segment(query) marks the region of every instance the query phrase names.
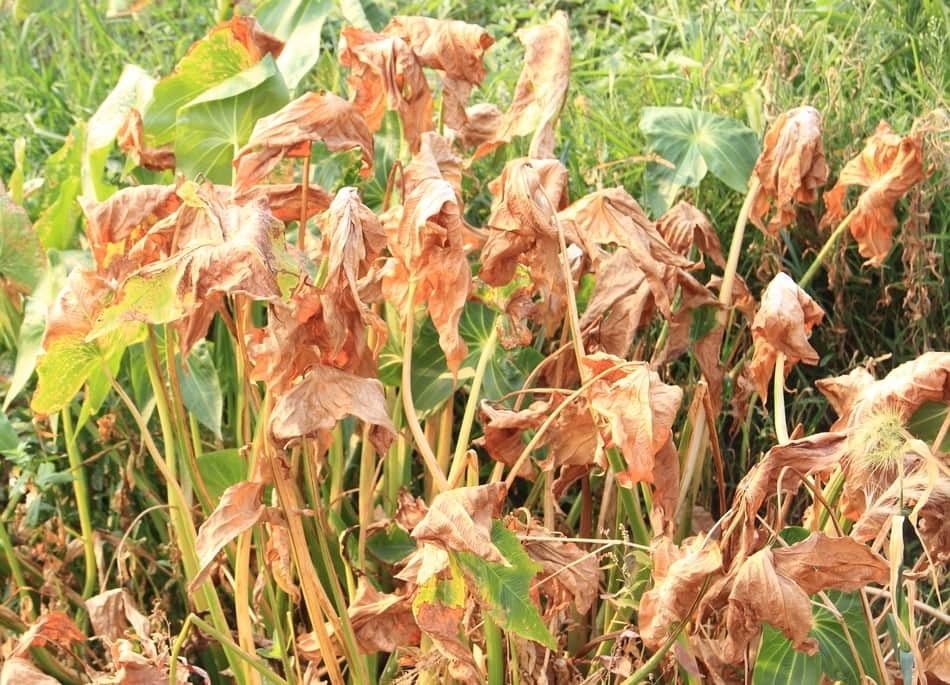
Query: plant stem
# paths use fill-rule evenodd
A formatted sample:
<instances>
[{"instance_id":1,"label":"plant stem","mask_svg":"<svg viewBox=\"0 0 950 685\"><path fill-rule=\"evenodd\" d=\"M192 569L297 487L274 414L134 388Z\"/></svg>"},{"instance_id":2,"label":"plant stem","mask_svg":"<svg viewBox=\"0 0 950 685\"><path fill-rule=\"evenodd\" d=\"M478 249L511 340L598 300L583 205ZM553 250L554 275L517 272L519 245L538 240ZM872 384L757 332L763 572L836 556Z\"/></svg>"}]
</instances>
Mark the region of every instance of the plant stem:
<instances>
[{"instance_id":1,"label":"plant stem","mask_svg":"<svg viewBox=\"0 0 950 685\"><path fill-rule=\"evenodd\" d=\"M779 350L776 355L774 374L773 397L774 406L773 409L773 417L778 444L783 445L789 442L784 393L784 383L785 377L784 373L785 359L785 354Z\"/></svg>"},{"instance_id":2,"label":"plant stem","mask_svg":"<svg viewBox=\"0 0 950 685\"><path fill-rule=\"evenodd\" d=\"M855 208L842 220L829 237L810 266L799 280L798 284L802 289L806 288L817 273L822 264L834 247L839 238L849 226L858 208Z\"/></svg>"},{"instance_id":3,"label":"plant stem","mask_svg":"<svg viewBox=\"0 0 950 685\"><path fill-rule=\"evenodd\" d=\"M504 651L503 637L500 629L490 616L485 616L484 623L484 630L486 649L486 658L488 685L505 685L505 671L506 657Z\"/></svg>"},{"instance_id":4,"label":"plant stem","mask_svg":"<svg viewBox=\"0 0 950 685\"><path fill-rule=\"evenodd\" d=\"M752 202L760 187L760 183L757 176L753 174L749 183L749 189L746 195L735 225L733 233L726 265L723 275L719 298L720 303L725 306L717 313L717 318L720 324L725 324L729 314L729 307L732 303L734 286L737 273L739 259L741 255L743 238Z\"/></svg>"},{"instance_id":5,"label":"plant stem","mask_svg":"<svg viewBox=\"0 0 950 685\"><path fill-rule=\"evenodd\" d=\"M62 415L64 438L72 476L72 480L83 543L85 570L84 583L82 593L82 598L86 599L92 596L95 590L98 572L95 554L94 536L92 527L89 500L89 492L82 460L78 450L71 414L68 405L62 409Z\"/></svg>"}]
</instances>

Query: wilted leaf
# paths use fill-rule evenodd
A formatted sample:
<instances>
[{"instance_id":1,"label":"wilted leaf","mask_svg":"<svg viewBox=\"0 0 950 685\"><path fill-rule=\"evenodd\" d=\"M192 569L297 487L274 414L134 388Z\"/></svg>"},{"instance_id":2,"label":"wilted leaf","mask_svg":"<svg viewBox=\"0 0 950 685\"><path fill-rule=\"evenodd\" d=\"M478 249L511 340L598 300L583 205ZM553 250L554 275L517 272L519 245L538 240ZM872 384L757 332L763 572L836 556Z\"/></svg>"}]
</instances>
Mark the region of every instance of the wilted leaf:
<instances>
[{"instance_id":1,"label":"wilted leaf","mask_svg":"<svg viewBox=\"0 0 950 685\"><path fill-rule=\"evenodd\" d=\"M445 125L459 131L467 122L465 107L473 86L481 84L486 74L483 59L484 52L494 43L494 39L480 26L455 20L443 20L417 16L394 16L383 30L383 34L398 36L409 45L422 66L438 69L443 72L443 108Z\"/></svg>"},{"instance_id":2,"label":"wilted leaf","mask_svg":"<svg viewBox=\"0 0 950 685\"><path fill-rule=\"evenodd\" d=\"M889 577L889 566L886 560L866 546L848 537L833 538L814 531L807 539L789 546L772 550L773 562L777 572L793 580L809 595L825 590L834 589L844 591L855 591L871 583L886 585Z\"/></svg>"},{"instance_id":3,"label":"wilted leaf","mask_svg":"<svg viewBox=\"0 0 950 685\"><path fill-rule=\"evenodd\" d=\"M17 205L4 193L0 193L0 276L6 288L24 294L30 294L38 283L46 265L46 256L36 232L32 229L26 211Z\"/></svg>"},{"instance_id":4,"label":"wilted leaf","mask_svg":"<svg viewBox=\"0 0 950 685\"><path fill-rule=\"evenodd\" d=\"M566 98L569 81L571 50L567 16L563 11L559 11L546 23L518 30L516 35L525 47L524 67L515 88L514 96L507 112L502 116L498 129L489 141L482 143L473 155L474 160L485 155L515 136L532 135L528 157L539 159L554 157L554 128Z\"/></svg>"},{"instance_id":5,"label":"wilted leaf","mask_svg":"<svg viewBox=\"0 0 950 685\"><path fill-rule=\"evenodd\" d=\"M127 628L131 626L140 639L149 639L149 625L148 620L135 606L131 597L125 589L118 588L90 597L85 603L95 636L114 641L125 635Z\"/></svg>"},{"instance_id":6,"label":"wilted leaf","mask_svg":"<svg viewBox=\"0 0 950 685\"><path fill-rule=\"evenodd\" d=\"M370 439L379 454L384 454L397 434L388 414L382 385L377 379L361 377L329 366L314 365L302 380L278 400L273 410L270 423L270 431L277 440L286 441L296 438L312 436L322 430L330 430L345 416L352 415L371 425Z\"/></svg>"},{"instance_id":7,"label":"wilted leaf","mask_svg":"<svg viewBox=\"0 0 950 685\"><path fill-rule=\"evenodd\" d=\"M256 185L244 192L235 194L235 202L242 205L262 197L275 218L286 223L292 221L300 221L303 205L303 184L279 184ZM324 188L318 185L312 184L308 188L307 207L307 220L329 208L333 198Z\"/></svg>"},{"instance_id":8,"label":"wilted leaf","mask_svg":"<svg viewBox=\"0 0 950 685\"><path fill-rule=\"evenodd\" d=\"M262 501L263 483L244 481L228 488L224 493L216 508L199 529L195 544L195 548L199 562L199 570L189 585L189 591L194 592L207 577L211 570L211 565L220 550L234 538L257 524L266 509Z\"/></svg>"},{"instance_id":9,"label":"wilted leaf","mask_svg":"<svg viewBox=\"0 0 950 685\"><path fill-rule=\"evenodd\" d=\"M793 365L799 361L813 365L818 363L819 357L808 341L812 328L820 322L824 315L822 309L785 272L780 272L770 283L763 294L761 304L752 325L754 352L749 368L754 380L757 392L764 402L768 396L769 383L775 366L777 354L781 351L785 356L785 376Z\"/></svg>"},{"instance_id":10,"label":"wilted leaf","mask_svg":"<svg viewBox=\"0 0 950 685\"><path fill-rule=\"evenodd\" d=\"M858 243L860 254L868 259L869 265L880 266L892 246L892 235L898 224L894 211L895 202L915 184L926 178L923 168L921 134L902 137L894 133L888 124L882 120L859 156L849 161L841 172L835 186L823 196L828 210L822 220L823 225L838 224L848 213L844 205L848 187L855 185L867 187L858 199L850 225L851 232Z\"/></svg>"},{"instance_id":11,"label":"wilted leaf","mask_svg":"<svg viewBox=\"0 0 950 685\"><path fill-rule=\"evenodd\" d=\"M682 388L664 384L656 373L644 362L622 366L624 360L602 353L586 356L582 361L592 376L597 375L613 366L617 368L592 384L587 392L591 409L599 424L606 445L619 447L629 470L616 474L618 483L624 487L631 487L638 482L653 482L654 457L672 436L672 428L683 394Z\"/></svg>"},{"instance_id":12,"label":"wilted leaf","mask_svg":"<svg viewBox=\"0 0 950 685\"><path fill-rule=\"evenodd\" d=\"M722 567L722 555L717 542L707 542L701 535L685 542L678 548L667 538L662 538L653 552L653 568L654 586L642 596L640 601L638 625L641 637L648 648L655 651L667 640L674 625L690 619L689 611L693 607L709 576L719 572Z\"/></svg>"},{"instance_id":13,"label":"wilted leaf","mask_svg":"<svg viewBox=\"0 0 950 685\"><path fill-rule=\"evenodd\" d=\"M716 265L725 268L725 263L718 235L706 215L689 203L681 201L661 216L656 225L657 230L672 250L685 257L689 257L690 249L695 245L699 252L710 257Z\"/></svg>"},{"instance_id":14,"label":"wilted leaf","mask_svg":"<svg viewBox=\"0 0 950 685\"><path fill-rule=\"evenodd\" d=\"M360 577L355 596L349 606L347 612L360 648L364 653L393 652L399 648L419 643L420 631L414 619L410 598L405 595L380 593L365 577Z\"/></svg>"},{"instance_id":15,"label":"wilted leaf","mask_svg":"<svg viewBox=\"0 0 950 685\"><path fill-rule=\"evenodd\" d=\"M534 563L525 552L514 533L508 530L500 520L494 520L491 529L491 541L503 555L504 564L493 563L478 555L467 552L458 552L459 563L474 579L474 589L484 606L500 628L533 640L553 650L557 648L557 641L547 628L541 618L538 607L531 599L531 583L537 573L542 569L541 565Z\"/></svg>"},{"instance_id":16,"label":"wilted leaf","mask_svg":"<svg viewBox=\"0 0 950 685\"><path fill-rule=\"evenodd\" d=\"M238 193L248 190L271 172L283 158L307 157L312 142L322 142L329 151L337 151L359 148L362 156L361 175L366 176L372 172L373 160L373 139L364 119L351 103L331 93L323 91L306 93L271 115L260 118L255 122L249 139L235 157L236 173L235 186Z\"/></svg>"},{"instance_id":17,"label":"wilted leaf","mask_svg":"<svg viewBox=\"0 0 950 685\"><path fill-rule=\"evenodd\" d=\"M780 229L793 223L796 218L795 203L812 203L816 201L818 189L827 182L828 168L825 161L822 137L820 113L812 107L804 106L781 113L765 135L764 148L753 170L760 184L752 202L749 217L754 224L772 236L777 236ZM766 228L762 220L769 211L774 201L775 211Z\"/></svg>"},{"instance_id":18,"label":"wilted leaf","mask_svg":"<svg viewBox=\"0 0 950 685\"><path fill-rule=\"evenodd\" d=\"M72 642L86 641L86 636L66 613L59 611L50 611L40 616L18 639L10 654L11 657L20 657L26 654L31 647L44 647L48 642L67 649Z\"/></svg>"},{"instance_id":19,"label":"wilted leaf","mask_svg":"<svg viewBox=\"0 0 950 685\"><path fill-rule=\"evenodd\" d=\"M462 488L443 492L436 496L424 517L414 528L410 535L419 542L426 542L448 551L469 552L490 562L505 565L510 565L501 552L493 543L491 530L493 517L499 512L505 493L505 486L501 482L482 486Z\"/></svg>"},{"instance_id":20,"label":"wilted leaf","mask_svg":"<svg viewBox=\"0 0 950 685\"><path fill-rule=\"evenodd\" d=\"M365 119L371 133L378 131L387 108L398 112L403 125L403 134L413 152L419 149L421 133L434 128L432 116L433 104L430 90L418 59L403 39L352 27L343 28L339 46L339 58L341 65L351 69L348 79L353 104Z\"/></svg>"}]
</instances>

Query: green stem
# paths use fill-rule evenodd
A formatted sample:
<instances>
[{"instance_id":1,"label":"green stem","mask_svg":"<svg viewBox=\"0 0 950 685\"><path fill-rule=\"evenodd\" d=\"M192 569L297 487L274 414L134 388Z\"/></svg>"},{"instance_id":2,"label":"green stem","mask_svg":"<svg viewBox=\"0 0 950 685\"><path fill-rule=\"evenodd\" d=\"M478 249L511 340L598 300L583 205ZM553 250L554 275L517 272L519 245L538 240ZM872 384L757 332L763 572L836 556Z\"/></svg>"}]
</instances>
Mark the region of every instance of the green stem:
<instances>
[{"instance_id":1,"label":"green stem","mask_svg":"<svg viewBox=\"0 0 950 685\"><path fill-rule=\"evenodd\" d=\"M67 405L62 411L64 438L72 476L72 480L83 543L85 570L84 583L82 593L84 599L91 597L95 591L98 573L89 501L89 492L82 460L77 444L71 414Z\"/></svg>"},{"instance_id":2,"label":"green stem","mask_svg":"<svg viewBox=\"0 0 950 685\"><path fill-rule=\"evenodd\" d=\"M634 491L629 488L623 487L618 484L616 490L627 516L627 521L631 528L634 542L641 545L648 546L651 541L651 536L646 526L639 502ZM622 456L617 448L612 447L605 450L611 467L617 473L625 471L625 465Z\"/></svg>"},{"instance_id":3,"label":"green stem","mask_svg":"<svg viewBox=\"0 0 950 685\"><path fill-rule=\"evenodd\" d=\"M823 263L834 247L837 241L851 223L856 212L856 207L842 220L829 237L819 252L812 264L798 282L799 287L805 289L809 284L823 264Z\"/></svg>"},{"instance_id":4,"label":"green stem","mask_svg":"<svg viewBox=\"0 0 950 685\"><path fill-rule=\"evenodd\" d=\"M486 647L486 661L488 672L488 685L505 685L505 670L506 660L502 632L492 618L485 616L484 631Z\"/></svg>"},{"instance_id":5,"label":"green stem","mask_svg":"<svg viewBox=\"0 0 950 685\"><path fill-rule=\"evenodd\" d=\"M469 444L476 411L478 406L481 388L487 367L496 349L498 336L497 320L492 322L491 332L482 349L475 371L470 391L461 422L448 480L453 487L460 479L466 463L465 457Z\"/></svg>"},{"instance_id":6,"label":"green stem","mask_svg":"<svg viewBox=\"0 0 950 685\"><path fill-rule=\"evenodd\" d=\"M720 303L725 305L716 316L720 324L725 324L729 314L728 309L733 299L733 288L737 273L739 259L741 255L744 233L753 200L759 189L760 183L757 176L753 175L750 180L749 189L746 195L735 225L730 246L730 250L723 276L719 298Z\"/></svg>"},{"instance_id":7,"label":"green stem","mask_svg":"<svg viewBox=\"0 0 950 685\"><path fill-rule=\"evenodd\" d=\"M29 609L27 615L31 618L35 617L34 604L29 592L29 587L26 582L20 562L17 556L10 537L7 525L7 518L5 515L0 522L0 549L2 549L9 566L10 573L16 585L16 592L23 595L25 601L21 602L21 609L28 605ZM16 498L19 499L19 495L15 495Z\"/></svg>"}]
</instances>

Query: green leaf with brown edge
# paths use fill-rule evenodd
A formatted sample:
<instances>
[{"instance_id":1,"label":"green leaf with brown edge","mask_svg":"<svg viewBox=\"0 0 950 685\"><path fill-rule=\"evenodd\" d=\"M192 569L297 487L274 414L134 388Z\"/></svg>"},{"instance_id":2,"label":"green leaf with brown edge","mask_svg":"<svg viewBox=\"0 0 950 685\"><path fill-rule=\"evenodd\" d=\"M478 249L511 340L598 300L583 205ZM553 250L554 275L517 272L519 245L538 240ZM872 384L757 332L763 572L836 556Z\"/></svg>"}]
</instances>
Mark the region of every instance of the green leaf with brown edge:
<instances>
[{"instance_id":1,"label":"green leaf with brown edge","mask_svg":"<svg viewBox=\"0 0 950 685\"><path fill-rule=\"evenodd\" d=\"M474 578L474 589L484 604L484 608L501 628L537 642L551 649L557 649L557 641L542 621L538 608L530 599L531 582L542 567L530 559L513 532L507 529L501 521L496 519L492 524L491 540L511 565L507 567L497 563L489 562L474 554L465 552L454 552L461 565Z\"/></svg>"},{"instance_id":2,"label":"green leaf with brown edge","mask_svg":"<svg viewBox=\"0 0 950 685\"><path fill-rule=\"evenodd\" d=\"M179 111L175 132L175 156L179 171L192 179L201 174L215 183L228 184L232 181L232 161L237 150L249 139L255 123L260 118L278 110L290 100L287 88L272 57L268 55L252 67L222 82L191 101Z\"/></svg>"},{"instance_id":3,"label":"green leaf with brown edge","mask_svg":"<svg viewBox=\"0 0 950 685\"><path fill-rule=\"evenodd\" d=\"M94 341L104 336L110 335L131 323L138 322L157 324L172 322L184 315L187 307L193 303L180 301L176 291L176 283L178 276L175 266L171 265L164 268L134 275L125 282L117 299L103 310L86 337L86 341Z\"/></svg>"},{"instance_id":4,"label":"green leaf with brown edge","mask_svg":"<svg viewBox=\"0 0 950 685\"><path fill-rule=\"evenodd\" d=\"M153 96L143 112L143 125L146 144L153 148L170 143L174 140L177 115L179 109L214 86L252 66L257 61L245 45L236 39L230 30L215 30L195 43L176 67L173 73L155 85Z\"/></svg>"},{"instance_id":5,"label":"green leaf with brown edge","mask_svg":"<svg viewBox=\"0 0 950 685\"><path fill-rule=\"evenodd\" d=\"M17 290L25 294L32 293L40 281L46 266L46 257L39 239L30 222L26 210L14 203L7 194L0 194L0 276Z\"/></svg>"}]
</instances>

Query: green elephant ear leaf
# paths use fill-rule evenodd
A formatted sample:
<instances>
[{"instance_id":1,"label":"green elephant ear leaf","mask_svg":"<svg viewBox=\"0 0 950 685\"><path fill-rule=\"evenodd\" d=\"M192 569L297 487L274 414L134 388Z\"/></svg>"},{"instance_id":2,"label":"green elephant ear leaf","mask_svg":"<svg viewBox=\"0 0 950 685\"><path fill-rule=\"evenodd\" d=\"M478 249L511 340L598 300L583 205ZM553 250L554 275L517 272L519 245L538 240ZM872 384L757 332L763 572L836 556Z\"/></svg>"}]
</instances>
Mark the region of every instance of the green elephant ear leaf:
<instances>
[{"instance_id":1,"label":"green elephant ear leaf","mask_svg":"<svg viewBox=\"0 0 950 685\"><path fill-rule=\"evenodd\" d=\"M320 35L327 16L334 10L335 4L329 0L270 0L263 3L257 8L255 15L262 28L285 42L284 48L276 62L289 90L295 91L299 83L313 68L320 56Z\"/></svg>"},{"instance_id":2,"label":"green elephant ear leaf","mask_svg":"<svg viewBox=\"0 0 950 685\"><path fill-rule=\"evenodd\" d=\"M179 171L191 179L201 174L215 183L228 184L232 181L232 163L235 153L249 138L257 120L278 110L290 100L287 87L272 57L268 55L252 67L218 84L180 109L175 130L175 156Z\"/></svg>"},{"instance_id":3,"label":"green elephant ear leaf","mask_svg":"<svg viewBox=\"0 0 950 685\"><path fill-rule=\"evenodd\" d=\"M639 125L646 138L648 149L670 164L652 162L648 164L645 173L645 202L653 216L659 216L671 206L676 195L682 187L696 187L709 171L731 188L739 192L745 192L747 183L759 154L759 144L754 132L737 120L683 107L645 107Z\"/></svg>"}]
</instances>

